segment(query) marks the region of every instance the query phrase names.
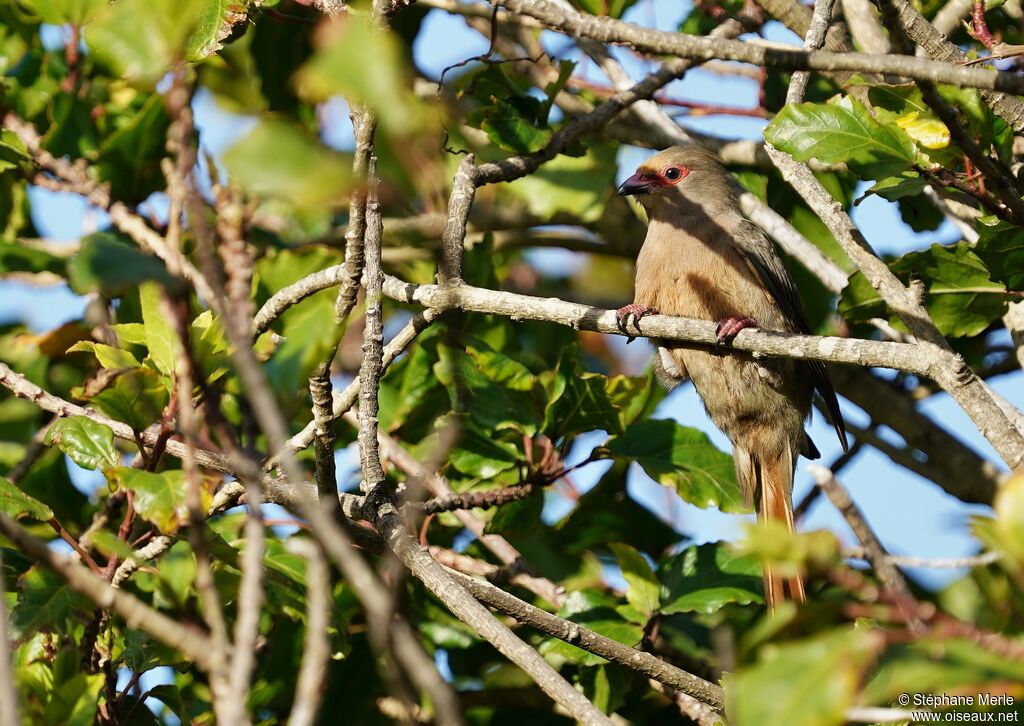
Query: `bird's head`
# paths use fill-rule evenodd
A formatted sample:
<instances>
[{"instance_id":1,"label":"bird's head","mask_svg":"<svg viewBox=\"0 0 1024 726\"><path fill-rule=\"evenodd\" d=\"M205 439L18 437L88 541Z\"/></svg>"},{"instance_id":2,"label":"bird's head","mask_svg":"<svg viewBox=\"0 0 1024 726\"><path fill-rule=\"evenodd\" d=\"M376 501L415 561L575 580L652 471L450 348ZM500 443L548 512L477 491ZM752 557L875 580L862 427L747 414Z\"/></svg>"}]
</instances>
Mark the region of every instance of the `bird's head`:
<instances>
[{"instance_id":1,"label":"bird's head","mask_svg":"<svg viewBox=\"0 0 1024 726\"><path fill-rule=\"evenodd\" d=\"M618 189L618 194L624 196L636 196L651 217L664 213L674 213L689 216L702 213L713 215L727 208L734 208L736 203L729 175L714 154L696 145L688 144L669 148L653 156L640 165L634 174L623 182Z\"/></svg>"}]
</instances>

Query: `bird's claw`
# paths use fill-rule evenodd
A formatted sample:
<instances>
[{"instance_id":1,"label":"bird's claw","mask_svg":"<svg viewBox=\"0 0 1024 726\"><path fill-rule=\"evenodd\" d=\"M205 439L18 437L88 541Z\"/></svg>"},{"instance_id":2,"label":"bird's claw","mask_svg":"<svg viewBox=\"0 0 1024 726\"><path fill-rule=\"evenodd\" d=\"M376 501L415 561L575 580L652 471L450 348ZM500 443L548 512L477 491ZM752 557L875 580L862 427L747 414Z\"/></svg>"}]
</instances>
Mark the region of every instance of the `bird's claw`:
<instances>
[{"instance_id":1,"label":"bird's claw","mask_svg":"<svg viewBox=\"0 0 1024 726\"><path fill-rule=\"evenodd\" d=\"M716 349L723 345L727 346L731 344L738 333L742 330L748 328L757 328L757 323L753 318L746 316L731 316L720 321L716 327L716 340L713 347Z\"/></svg>"},{"instance_id":2,"label":"bird's claw","mask_svg":"<svg viewBox=\"0 0 1024 726\"><path fill-rule=\"evenodd\" d=\"M627 344L632 343L636 336L630 335L627 328L631 317L633 318L633 325L638 332L642 332L640 329L640 321L644 316L654 314L661 314L657 307L644 305L636 303L631 303L616 310L616 321L618 329L627 336Z\"/></svg>"}]
</instances>

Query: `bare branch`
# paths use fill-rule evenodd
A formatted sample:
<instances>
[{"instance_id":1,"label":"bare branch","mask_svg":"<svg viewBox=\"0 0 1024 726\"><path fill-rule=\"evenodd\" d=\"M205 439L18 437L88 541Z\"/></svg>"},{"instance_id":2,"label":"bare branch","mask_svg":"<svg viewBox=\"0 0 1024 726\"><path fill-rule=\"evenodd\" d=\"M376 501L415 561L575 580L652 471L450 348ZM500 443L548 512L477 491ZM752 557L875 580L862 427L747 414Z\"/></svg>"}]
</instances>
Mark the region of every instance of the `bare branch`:
<instances>
[{"instance_id":1,"label":"bare branch","mask_svg":"<svg viewBox=\"0 0 1024 726\"><path fill-rule=\"evenodd\" d=\"M1014 74L1001 72L987 73L939 62L909 57L799 50L777 45L767 46L748 42L719 39L649 29L627 22L584 14L562 8L547 0L490 0L493 4L538 20L553 29L577 37L586 37L605 42L625 45L643 52L696 61L715 59L739 61L789 71L849 71L895 75L965 87L1002 91L1008 93L1024 93L1024 79Z\"/></svg>"},{"instance_id":2,"label":"bare branch","mask_svg":"<svg viewBox=\"0 0 1024 726\"><path fill-rule=\"evenodd\" d=\"M831 20L835 0L815 0L813 15L804 39L803 48L808 51L816 50L823 46ZM798 71L792 75L786 98L786 104L800 104L803 100L810 77L810 71Z\"/></svg>"},{"instance_id":3,"label":"bare branch","mask_svg":"<svg viewBox=\"0 0 1024 726\"><path fill-rule=\"evenodd\" d=\"M297 679L293 706L287 726L311 726L315 723L323 695L323 686L330 658L330 639L328 630L333 602L331 593L329 572L320 547L307 539L291 537L286 544L288 551L301 555L306 561L307 603L306 634L299 674Z\"/></svg>"},{"instance_id":4,"label":"bare branch","mask_svg":"<svg viewBox=\"0 0 1024 726\"><path fill-rule=\"evenodd\" d=\"M1001 556L999 552L987 552L975 556L944 558L940 557L917 557L886 554L881 558L897 566L904 568L943 569L953 569L983 566L997 562ZM871 560L865 547L846 547L841 551L844 557L854 559Z\"/></svg>"},{"instance_id":5,"label":"bare branch","mask_svg":"<svg viewBox=\"0 0 1024 726\"><path fill-rule=\"evenodd\" d=\"M541 610L490 584L450 570L451 576L481 602L514 618L521 623L535 628L552 636L648 676L672 688L697 698L718 710L724 708L724 693L721 687L690 674L648 653L641 651L600 635L585 627Z\"/></svg>"}]
</instances>

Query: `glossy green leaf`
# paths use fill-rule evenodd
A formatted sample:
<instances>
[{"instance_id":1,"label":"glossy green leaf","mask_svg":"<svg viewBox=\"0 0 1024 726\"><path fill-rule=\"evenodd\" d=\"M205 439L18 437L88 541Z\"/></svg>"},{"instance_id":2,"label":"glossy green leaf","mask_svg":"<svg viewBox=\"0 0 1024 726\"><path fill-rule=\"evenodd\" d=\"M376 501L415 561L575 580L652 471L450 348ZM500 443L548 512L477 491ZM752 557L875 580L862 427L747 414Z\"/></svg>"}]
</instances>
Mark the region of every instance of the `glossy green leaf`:
<instances>
[{"instance_id":1,"label":"glossy green leaf","mask_svg":"<svg viewBox=\"0 0 1024 726\"><path fill-rule=\"evenodd\" d=\"M85 416L74 416L59 419L52 424L47 431L44 441L47 445L56 446L81 467L92 470L106 470L120 465L120 458L114 444L113 431L106 425L95 421Z\"/></svg>"},{"instance_id":2,"label":"glossy green leaf","mask_svg":"<svg viewBox=\"0 0 1024 726\"><path fill-rule=\"evenodd\" d=\"M704 432L680 425L673 420L651 420L639 421L628 427L622 435L612 438L607 447L608 454L613 457L635 462L642 466L649 476L664 485L673 487L683 499L701 507L715 506L724 511L735 512L745 511L736 478L732 458L717 449Z\"/></svg>"},{"instance_id":3,"label":"glossy green leaf","mask_svg":"<svg viewBox=\"0 0 1024 726\"><path fill-rule=\"evenodd\" d=\"M66 263L64 259L45 250L32 247L22 242L8 242L0 239L0 277L13 273L37 273L46 272L56 275L64 275Z\"/></svg>"},{"instance_id":4,"label":"glossy green leaf","mask_svg":"<svg viewBox=\"0 0 1024 726\"><path fill-rule=\"evenodd\" d=\"M660 599L659 592L660 588L658 580L650 565L639 552L628 544L620 543L610 543L610 547L615 556L623 576L629 586L626 595L627 601L643 615L648 618L659 609Z\"/></svg>"},{"instance_id":5,"label":"glossy green leaf","mask_svg":"<svg viewBox=\"0 0 1024 726\"><path fill-rule=\"evenodd\" d=\"M155 473L127 467L120 467L114 471L114 482L135 493L134 506L139 516L153 524L163 533L172 534L181 526L188 522L188 496L185 472L181 470L167 470L159 473ZM209 500L208 494L204 503L204 512Z\"/></svg>"},{"instance_id":6,"label":"glossy green leaf","mask_svg":"<svg viewBox=\"0 0 1024 726\"><path fill-rule=\"evenodd\" d=\"M548 403L545 413L544 430L551 438L555 439L593 430L602 430L612 433L621 433L621 409L614 404L609 393L609 380L603 375L585 371L578 346L568 346L563 351L548 394Z\"/></svg>"},{"instance_id":7,"label":"glossy green leaf","mask_svg":"<svg viewBox=\"0 0 1024 726\"><path fill-rule=\"evenodd\" d=\"M823 104L805 103L786 106L765 130L766 141L800 161L815 159L824 163L845 163L862 178L878 179L897 174L913 165L917 159L913 143L904 130L893 125L878 123L860 102L852 98L847 98L839 103Z\"/></svg>"},{"instance_id":8,"label":"glossy green leaf","mask_svg":"<svg viewBox=\"0 0 1024 726\"><path fill-rule=\"evenodd\" d=\"M693 546L667 559L658 567L658 575L662 585L661 596L661 610L666 614L689 612L708 614L716 612L728 604L744 605L763 602L761 579L761 564L756 557L741 554L727 543L717 542Z\"/></svg>"},{"instance_id":9,"label":"glossy green leaf","mask_svg":"<svg viewBox=\"0 0 1024 726\"><path fill-rule=\"evenodd\" d=\"M290 124L276 120L263 120L226 152L223 158L231 179L255 196L282 200L298 208L311 209L340 204L345 201L351 179L351 160L348 155L328 149L318 140Z\"/></svg>"},{"instance_id":10,"label":"glossy green leaf","mask_svg":"<svg viewBox=\"0 0 1024 726\"><path fill-rule=\"evenodd\" d=\"M909 253L890 265L891 269L906 282L912 275L921 277L925 283L925 307L942 333L950 338L977 335L1005 312L1008 299L1004 285L991 281L989 271L970 245L960 243L954 246L933 245L926 250ZM886 314L884 304L860 273L856 273L843 293L839 306L839 312L850 321L860 321Z\"/></svg>"},{"instance_id":11,"label":"glossy green leaf","mask_svg":"<svg viewBox=\"0 0 1024 726\"><path fill-rule=\"evenodd\" d=\"M768 646L762 649L760 661L755 665L741 669L730 679L726 691L726 714L730 724L737 726L762 726L766 724L786 724L790 726L837 726L846 723L845 713L855 702L858 685L865 670L878 654L884 641L881 633L868 630L845 629L780 646Z\"/></svg>"},{"instance_id":12,"label":"glossy green leaf","mask_svg":"<svg viewBox=\"0 0 1024 726\"><path fill-rule=\"evenodd\" d=\"M15 518L20 518L26 516L45 522L53 518L53 513L48 506L25 493L14 484L0 476L0 510L9 516Z\"/></svg>"}]
</instances>

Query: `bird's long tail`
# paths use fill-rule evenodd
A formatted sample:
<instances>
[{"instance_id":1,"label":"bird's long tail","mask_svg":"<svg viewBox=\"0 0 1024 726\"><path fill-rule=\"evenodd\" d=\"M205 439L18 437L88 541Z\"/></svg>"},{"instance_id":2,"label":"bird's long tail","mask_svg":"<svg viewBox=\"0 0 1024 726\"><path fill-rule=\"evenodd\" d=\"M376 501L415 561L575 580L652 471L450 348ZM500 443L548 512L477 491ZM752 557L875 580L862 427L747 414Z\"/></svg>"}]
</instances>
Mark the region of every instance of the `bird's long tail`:
<instances>
[{"instance_id":1,"label":"bird's long tail","mask_svg":"<svg viewBox=\"0 0 1024 726\"><path fill-rule=\"evenodd\" d=\"M738 477L748 505L752 499L759 521L777 520L784 523L790 532L794 531L794 520L791 494L794 470L794 454L787 446L780 456L765 460L752 453L737 447L735 451ZM799 604L806 600L803 578L799 576L783 578L768 565L764 563L763 572L766 603L771 610L788 597Z\"/></svg>"}]
</instances>

